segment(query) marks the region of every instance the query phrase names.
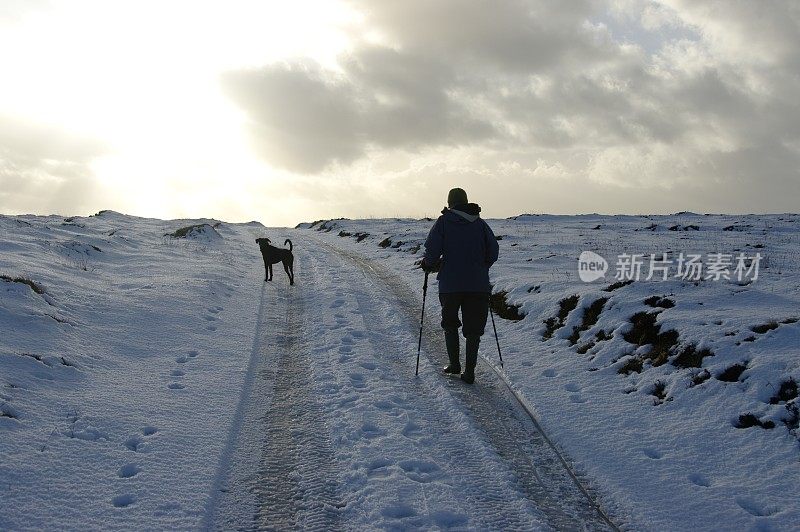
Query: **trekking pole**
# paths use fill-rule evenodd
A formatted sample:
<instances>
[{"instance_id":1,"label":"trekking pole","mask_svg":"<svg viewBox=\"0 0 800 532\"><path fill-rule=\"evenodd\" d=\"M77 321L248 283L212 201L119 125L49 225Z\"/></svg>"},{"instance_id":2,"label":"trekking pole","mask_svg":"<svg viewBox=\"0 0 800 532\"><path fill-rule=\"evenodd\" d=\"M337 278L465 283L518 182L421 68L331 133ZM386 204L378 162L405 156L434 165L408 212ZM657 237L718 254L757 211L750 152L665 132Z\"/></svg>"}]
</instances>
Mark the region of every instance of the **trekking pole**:
<instances>
[{"instance_id":1,"label":"trekking pole","mask_svg":"<svg viewBox=\"0 0 800 532\"><path fill-rule=\"evenodd\" d=\"M416 364L416 370L415 375L418 376L420 356L422 335L423 330L424 316L426 296L427 294L428 278L429 272L426 271L425 273L423 289L423 302L419 336L418 349Z\"/></svg>"},{"instance_id":2,"label":"trekking pole","mask_svg":"<svg viewBox=\"0 0 800 532\"><path fill-rule=\"evenodd\" d=\"M493 327L499 356L501 368L503 368L503 361L498 337L494 318L494 316L490 303L489 308Z\"/></svg>"}]
</instances>

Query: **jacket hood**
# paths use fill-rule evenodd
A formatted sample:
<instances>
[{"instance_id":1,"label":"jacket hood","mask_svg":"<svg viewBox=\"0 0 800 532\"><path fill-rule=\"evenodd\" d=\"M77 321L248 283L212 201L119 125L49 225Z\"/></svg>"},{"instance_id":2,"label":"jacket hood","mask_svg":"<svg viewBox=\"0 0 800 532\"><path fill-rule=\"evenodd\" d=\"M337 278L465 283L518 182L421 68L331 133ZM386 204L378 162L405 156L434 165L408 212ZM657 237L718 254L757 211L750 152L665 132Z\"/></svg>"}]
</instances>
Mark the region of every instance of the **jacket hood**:
<instances>
[{"instance_id":1,"label":"jacket hood","mask_svg":"<svg viewBox=\"0 0 800 532\"><path fill-rule=\"evenodd\" d=\"M448 220L461 223L471 223L477 220L481 211L480 205L473 203L468 203L457 205L451 208L446 208L442 210L442 213Z\"/></svg>"}]
</instances>

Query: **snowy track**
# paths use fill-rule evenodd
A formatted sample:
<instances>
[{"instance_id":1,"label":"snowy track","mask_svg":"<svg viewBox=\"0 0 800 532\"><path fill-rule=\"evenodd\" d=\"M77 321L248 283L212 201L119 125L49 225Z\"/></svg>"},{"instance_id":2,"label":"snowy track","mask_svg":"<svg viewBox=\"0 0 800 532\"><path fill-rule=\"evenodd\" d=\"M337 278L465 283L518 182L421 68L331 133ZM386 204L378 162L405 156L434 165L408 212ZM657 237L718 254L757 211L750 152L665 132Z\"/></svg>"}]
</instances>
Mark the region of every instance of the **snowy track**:
<instances>
[{"instance_id":1,"label":"snowy track","mask_svg":"<svg viewBox=\"0 0 800 532\"><path fill-rule=\"evenodd\" d=\"M431 294L425 327L425 355L419 378L414 378L414 360L420 299L403 280L372 262L317 241L313 246L305 232L296 251L297 286L289 288L281 271L265 290L255 348L256 368L243 407L245 412L226 477L218 487L222 495L210 514L216 528L261 529L350 529L412 527L526 530L541 528L605 530L614 528L575 482L532 419L492 369L480 362L474 387L439 375L445 351L438 324L435 294Z\"/></svg>"}]
</instances>

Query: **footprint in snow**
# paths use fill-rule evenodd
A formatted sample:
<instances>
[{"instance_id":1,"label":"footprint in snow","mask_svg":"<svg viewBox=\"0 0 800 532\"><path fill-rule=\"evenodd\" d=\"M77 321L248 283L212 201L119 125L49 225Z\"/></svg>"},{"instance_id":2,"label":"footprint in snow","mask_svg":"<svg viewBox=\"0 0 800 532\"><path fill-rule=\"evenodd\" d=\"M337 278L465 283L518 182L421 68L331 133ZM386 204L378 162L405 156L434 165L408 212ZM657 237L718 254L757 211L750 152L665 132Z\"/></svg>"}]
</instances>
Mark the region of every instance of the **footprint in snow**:
<instances>
[{"instance_id":1,"label":"footprint in snow","mask_svg":"<svg viewBox=\"0 0 800 532\"><path fill-rule=\"evenodd\" d=\"M766 504L749 497L737 497L735 501L742 509L754 516L759 517L766 517L776 513L780 510L772 505Z\"/></svg>"},{"instance_id":2,"label":"footprint in snow","mask_svg":"<svg viewBox=\"0 0 800 532\"><path fill-rule=\"evenodd\" d=\"M383 411L388 411L393 410L396 406L395 404L390 401L386 400L380 400L375 403L375 407Z\"/></svg>"},{"instance_id":3,"label":"footprint in snow","mask_svg":"<svg viewBox=\"0 0 800 532\"><path fill-rule=\"evenodd\" d=\"M338 352L341 354L348 354L352 352L354 348L350 345L343 345L338 348Z\"/></svg>"},{"instance_id":4,"label":"footprint in snow","mask_svg":"<svg viewBox=\"0 0 800 532\"><path fill-rule=\"evenodd\" d=\"M187 352L188 357L193 358L197 357L199 354L199 352L195 350L191 350Z\"/></svg>"},{"instance_id":5,"label":"footprint in snow","mask_svg":"<svg viewBox=\"0 0 800 532\"><path fill-rule=\"evenodd\" d=\"M211 307L207 309L209 313L215 314L219 313L222 309L222 307Z\"/></svg>"},{"instance_id":6,"label":"footprint in snow","mask_svg":"<svg viewBox=\"0 0 800 532\"><path fill-rule=\"evenodd\" d=\"M175 369L170 372L170 375L173 377L181 377L185 375L185 373L184 371L179 369Z\"/></svg>"},{"instance_id":7,"label":"footprint in snow","mask_svg":"<svg viewBox=\"0 0 800 532\"><path fill-rule=\"evenodd\" d=\"M344 305L345 301L344 299L338 299L331 303L331 304L329 308L333 309L342 307Z\"/></svg>"},{"instance_id":8,"label":"footprint in snow","mask_svg":"<svg viewBox=\"0 0 800 532\"><path fill-rule=\"evenodd\" d=\"M359 364L362 368L363 368L371 371L376 369L378 365L372 362L363 362Z\"/></svg>"},{"instance_id":9,"label":"footprint in snow","mask_svg":"<svg viewBox=\"0 0 800 532\"><path fill-rule=\"evenodd\" d=\"M187 363L188 359L186 356L182 355L181 355L176 358L176 363L181 364Z\"/></svg>"},{"instance_id":10,"label":"footprint in snow","mask_svg":"<svg viewBox=\"0 0 800 532\"><path fill-rule=\"evenodd\" d=\"M169 383L167 387L170 389L175 390L180 390L185 388L185 385L182 384L177 382L171 382L173 383Z\"/></svg>"},{"instance_id":11,"label":"footprint in snow","mask_svg":"<svg viewBox=\"0 0 800 532\"><path fill-rule=\"evenodd\" d=\"M119 478L131 478L137 475L142 470L136 465L132 463L121 466L123 467L119 468L118 474Z\"/></svg>"},{"instance_id":12,"label":"footprint in snow","mask_svg":"<svg viewBox=\"0 0 800 532\"><path fill-rule=\"evenodd\" d=\"M581 404L587 402L587 399L582 396L578 394L574 394L570 396L570 401L574 403Z\"/></svg>"},{"instance_id":13,"label":"footprint in snow","mask_svg":"<svg viewBox=\"0 0 800 532\"><path fill-rule=\"evenodd\" d=\"M404 461L398 462L398 466L405 472L407 477L411 480L422 483L429 483L442 475L441 468L435 463L423 460L406 460Z\"/></svg>"},{"instance_id":14,"label":"footprint in snow","mask_svg":"<svg viewBox=\"0 0 800 532\"><path fill-rule=\"evenodd\" d=\"M649 458L656 460L660 459L663 457L663 453L655 449L649 448L645 448L644 450L643 448L643 453Z\"/></svg>"},{"instance_id":15,"label":"footprint in snow","mask_svg":"<svg viewBox=\"0 0 800 532\"><path fill-rule=\"evenodd\" d=\"M153 426L146 426L142 428L142 434L145 436L150 436L158 432L157 428Z\"/></svg>"},{"instance_id":16,"label":"footprint in snow","mask_svg":"<svg viewBox=\"0 0 800 532\"><path fill-rule=\"evenodd\" d=\"M112 503L114 507L121 508L125 508L135 503L137 499L132 495L126 494L124 495L120 495L116 496L112 499Z\"/></svg>"},{"instance_id":17,"label":"footprint in snow","mask_svg":"<svg viewBox=\"0 0 800 532\"><path fill-rule=\"evenodd\" d=\"M343 336L341 340L342 343L345 344L353 344L354 342L353 338L350 334L346 334L348 335Z\"/></svg>"},{"instance_id":18,"label":"footprint in snow","mask_svg":"<svg viewBox=\"0 0 800 532\"><path fill-rule=\"evenodd\" d=\"M218 319L214 316L205 316L206 321L215 321Z\"/></svg>"},{"instance_id":19,"label":"footprint in snow","mask_svg":"<svg viewBox=\"0 0 800 532\"><path fill-rule=\"evenodd\" d=\"M580 386L575 383L570 383L564 386L565 390L571 392L578 392L581 390Z\"/></svg>"},{"instance_id":20,"label":"footprint in snow","mask_svg":"<svg viewBox=\"0 0 800 532\"><path fill-rule=\"evenodd\" d=\"M430 513L430 519L440 528L445 529L449 529L457 527L460 528L465 528L469 521L468 516L461 514L457 514L447 510L441 510Z\"/></svg>"},{"instance_id":21,"label":"footprint in snow","mask_svg":"<svg viewBox=\"0 0 800 532\"><path fill-rule=\"evenodd\" d=\"M217 327L215 326L210 325L206 327L207 330L212 331L212 332L217 330Z\"/></svg>"},{"instance_id":22,"label":"footprint in snow","mask_svg":"<svg viewBox=\"0 0 800 532\"><path fill-rule=\"evenodd\" d=\"M402 432L403 436L407 437L407 438L416 440L425 435L424 434L421 426L412 421L408 421Z\"/></svg>"},{"instance_id":23,"label":"footprint in snow","mask_svg":"<svg viewBox=\"0 0 800 532\"><path fill-rule=\"evenodd\" d=\"M398 504L396 505L389 506L381 510L381 515L388 518L395 519L402 519L416 516L416 512L411 506L404 504Z\"/></svg>"},{"instance_id":24,"label":"footprint in snow","mask_svg":"<svg viewBox=\"0 0 800 532\"><path fill-rule=\"evenodd\" d=\"M387 467L394 465L394 462L386 458L379 458L374 460L366 466L367 474L368 477L372 478L376 477L383 478L390 476L391 472Z\"/></svg>"},{"instance_id":25,"label":"footprint in snow","mask_svg":"<svg viewBox=\"0 0 800 532\"><path fill-rule=\"evenodd\" d=\"M365 422L362 426L360 430L361 434L364 438L371 439L384 435L386 432L374 423L370 422Z\"/></svg>"},{"instance_id":26,"label":"footprint in snow","mask_svg":"<svg viewBox=\"0 0 800 532\"><path fill-rule=\"evenodd\" d=\"M354 388L366 388L365 378L363 374L357 373L351 373L350 375L351 383Z\"/></svg>"},{"instance_id":27,"label":"footprint in snow","mask_svg":"<svg viewBox=\"0 0 800 532\"><path fill-rule=\"evenodd\" d=\"M347 406L355 403L358 402L359 398L357 395L351 395L349 396L344 398L339 401L338 404L339 408L347 407Z\"/></svg>"},{"instance_id":28,"label":"footprint in snow","mask_svg":"<svg viewBox=\"0 0 800 532\"><path fill-rule=\"evenodd\" d=\"M541 374L542 376L550 378L554 377L558 374L557 373L554 369L545 369Z\"/></svg>"},{"instance_id":29,"label":"footprint in snow","mask_svg":"<svg viewBox=\"0 0 800 532\"><path fill-rule=\"evenodd\" d=\"M698 486L705 487L711 487L711 481L705 476L698 473L694 473L687 476L688 480L694 484Z\"/></svg>"},{"instance_id":30,"label":"footprint in snow","mask_svg":"<svg viewBox=\"0 0 800 532\"><path fill-rule=\"evenodd\" d=\"M129 450L135 452L141 452L144 442L140 436L136 435L130 437L124 442L124 446Z\"/></svg>"}]
</instances>

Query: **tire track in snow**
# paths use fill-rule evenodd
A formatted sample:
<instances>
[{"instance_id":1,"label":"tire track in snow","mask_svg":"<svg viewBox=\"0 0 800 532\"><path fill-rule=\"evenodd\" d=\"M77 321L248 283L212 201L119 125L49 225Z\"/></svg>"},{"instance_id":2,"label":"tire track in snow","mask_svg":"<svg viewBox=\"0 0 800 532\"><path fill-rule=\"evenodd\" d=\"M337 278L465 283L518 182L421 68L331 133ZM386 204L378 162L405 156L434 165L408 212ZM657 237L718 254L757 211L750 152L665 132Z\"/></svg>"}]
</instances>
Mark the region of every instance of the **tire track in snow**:
<instances>
[{"instance_id":1,"label":"tire track in snow","mask_svg":"<svg viewBox=\"0 0 800 532\"><path fill-rule=\"evenodd\" d=\"M475 385L469 388L458 381L454 382L437 375L435 379L460 406L465 409L470 420L486 442L508 466L518 487L554 528L576 530L609 530L617 529L586 491L555 450L528 409L507 387L506 383L479 358ZM322 247L359 269L366 280L372 280L375 287L374 292L380 292L379 286L385 286L380 298L368 297L365 291L355 289L363 314L376 313L378 309L372 301L389 298L397 299L407 331L418 331L417 302L415 294L390 271L358 255L342 250L315 238ZM429 333L426 337L426 357L430 352L439 353L431 363L446 365L446 348L437 322L433 322L430 314L436 314L435 310L429 314L425 324ZM492 505L502 505L503 501L494 500L490 489L484 493L485 499L477 498L473 501L485 516L493 513ZM395 361L400 372L413 372L410 347L409 360ZM518 528L507 521L493 523L489 527ZM480 472L480 463L471 463L467 468ZM375 347L381 349L387 340L380 339Z\"/></svg>"},{"instance_id":2,"label":"tire track in snow","mask_svg":"<svg viewBox=\"0 0 800 532\"><path fill-rule=\"evenodd\" d=\"M335 465L325 423L312 386L308 341L302 334L308 329L304 312L308 295L307 288L300 286L290 287L285 279L277 279L271 283L263 284L257 329L242 395L226 449L223 453L217 480L202 528L225 530L330 530L339 528ZM301 277L307 256L300 250L302 259L294 270Z\"/></svg>"},{"instance_id":3,"label":"tire track in snow","mask_svg":"<svg viewBox=\"0 0 800 532\"><path fill-rule=\"evenodd\" d=\"M277 353L272 404L264 415L265 436L257 487L261 504L256 516L258 529L277 530L298 529L309 530L332 530L338 527L337 474L324 414L314 391L311 354L311 343L307 333L306 301L309 296L307 285L300 284L286 288L285 319L275 338ZM298 254L301 263L309 259L307 252L300 250ZM302 276L302 268L297 268L298 276Z\"/></svg>"}]
</instances>

